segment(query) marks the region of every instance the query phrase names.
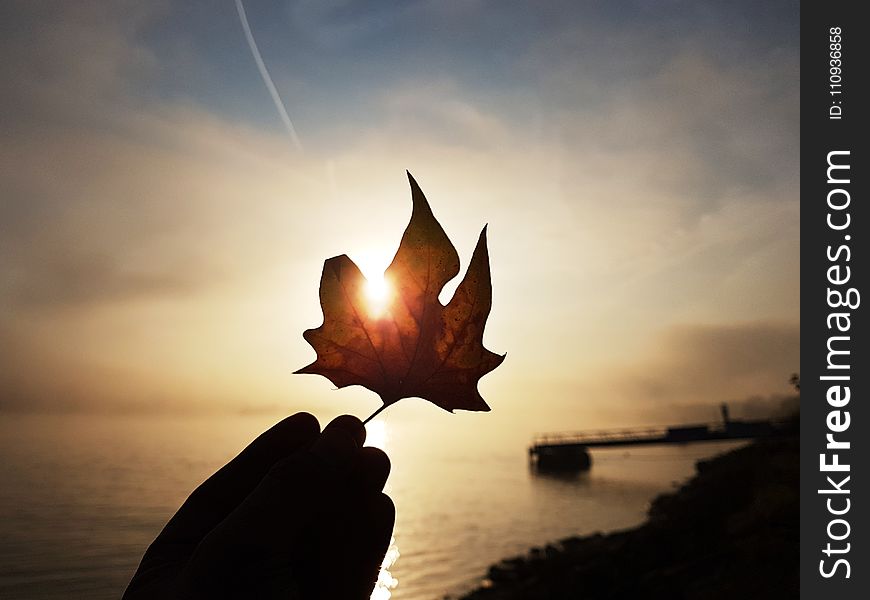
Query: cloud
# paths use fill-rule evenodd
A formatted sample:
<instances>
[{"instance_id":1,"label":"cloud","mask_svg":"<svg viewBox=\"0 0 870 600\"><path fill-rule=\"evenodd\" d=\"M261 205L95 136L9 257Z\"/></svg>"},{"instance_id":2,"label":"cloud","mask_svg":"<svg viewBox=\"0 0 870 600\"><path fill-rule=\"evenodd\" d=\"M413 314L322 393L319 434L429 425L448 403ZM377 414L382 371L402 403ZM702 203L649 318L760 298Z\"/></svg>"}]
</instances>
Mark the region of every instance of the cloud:
<instances>
[{"instance_id":1,"label":"cloud","mask_svg":"<svg viewBox=\"0 0 870 600\"><path fill-rule=\"evenodd\" d=\"M789 381L791 374L800 371L800 332L798 323L786 321L752 321L725 323L685 323L661 328L653 335L644 338L640 346L620 357L576 365L575 370L563 372L561 377L542 378L527 372L524 380L512 383L519 397L536 398L536 410L527 416L529 426L541 431L603 427L621 427L718 420L720 404L728 403L733 418L764 418L783 415L783 411L794 408L794 390ZM507 408L520 413L524 405L521 400Z\"/></svg>"},{"instance_id":2,"label":"cloud","mask_svg":"<svg viewBox=\"0 0 870 600\"><path fill-rule=\"evenodd\" d=\"M45 134L53 128L72 125L71 117L107 124L119 106L130 106L134 91L141 91L144 81L156 67L153 53L140 40L143 30L166 10L166 2L141 3L127 0L115 0L108 2L86 0L72 4L43 1L14 0L3 5L4 34L0 43L4 59L0 68L0 77L6 82L0 104L0 123L5 131L15 131L25 128L38 128Z\"/></svg>"},{"instance_id":3,"label":"cloud","mask_svg":"<svg viewBox=\"0 0 870 600\"><path fill-rule=\"evenodd\" d=\"M500 116L495 113L495 107L488 107L467 97L464 90L458 87L456 83L448 80L438 81L421 80L402 84L383 93L379 101L384 107L389 116L387 121L379 124L379 135L407 136L413 139L425 138L428 142L450 146L490 149L517 142L517 135L509 135L509 124Z\"/></svg>"},{"instance_id":4,"label":"cloud","mask_svg":"<svg viewBox=\"0 0 870 600\"><path fill-rule=\"evenodd\" d=\"M783 400L794 394L788 378L800 368L800 329L796 323L781 321L758 321L721 324L685 324L669 327L651 339L644 351L633 361L607 368L607 389L600 392L615 406L629 407L647 421L665 423L679 415L683 418L710 418L716 415L721 402L732 404L732 416L745 417L778 410Z\"/></svg>"},{"instance_id":5,"label":"cloud","mask_svg":"<svg viewBox=\"0 0 870 600\"><path fill-rule=\"evenodd\" d=\"M800 330L796 324L784 322L752 322L708 325L698 324L675 326L664 332L655 342L657 349L647 361L628 378L628 388L634 388L651 402L687 403L708 398L711 402L737 399L762 391L784 391L789 389L788 376L799 369L800 343Z\"/></svg>"},{"instance_id":6,"label":"cloud","mask_svg":"<svg viewBox=\"0 0 870 600\"><path fill-rule=\"evenodd\" d=\"M292 216L275 192L283 182L297 189L308 184L305 177L295 176L285 168L270 169L282 152L274 147L274 140L232 130L196 112L144 113L131 114L131 120L143 120L142 130L121 138L84 129L67 132L45 140L22 132L0 154L9 169L3 178L10 192L0 209L3 218L0 263L13 277L0 284L0 294L14 297L17 303L31 301L40 304L128 298L136 290L149 294L190 290L247 267L270 249L252 244L252 236L268 235L274 240L285 234L278 228L284 223L292 233ZM257 145L260 165L253 165L242 175L225 173L223 164L251 162L250 145Z\"/></svg>"},{"instance_id":7,"label":"cloud","mask_svg":"<svg viewBox=\"0 0 870 600\"><path fill-rule=\"evenodd\" d=\"M594 398L591 420L612 406L645 406L648 398L680 403L696 393L711 402L782 389L793 353L782 345L779 363L770 341L791 339L799 317L796 44L776 49L782 38L751 43L754 61L740 61L722 32L707 46L699 34L666 37L675 15L652 25L596 13L594 20L539 13L524 21L525 8L507 7L477 35L469 17L496 9L476 1L448 10L427 1L362 23L339 2L323 9L309 4L288 12L316 28L309 37L292 37L301 52L281 68L285 22L250 14L278 88L292 79L308 103L292 100L306 121L306 156L294 154L279 130L258 123L260 114L274 114L251 67L231 4L207 23L188 23L177 4L146 8L122 2L80 5L14 3L9 20L21 28L0 41L10 93L0 100L4 142L0 148L0 270L0 344L22 350L0 384L0 396L19 403L171 406L281 403L320 389L315 382L288 378L291 368L311 361L299 332L319 322L316 287L323 258L344 252L389 261L409 216L404 169L413 170L462 256L469 256L482 223L489 222L495 299L486 343L511 354L504 374L492 377L504 408L549 389L556 405L576 392ZM738 371L753 342L771 352L757 354L758 371ZM232 54L252 80L240 79L233 60L210 58L204 47ZM512 38L499 28L506 23L523 23ZM180 45L193 48L176 62L170 51ZM198 90L203 72L215 87ZM220 102L226 97L239 99L231 111ZM239 34L231 44L214 31ZM725 376L714 372L713 347Z\"/></svg>"},{"instance_id":8,"label":"cloud","mask_svg":"<svg viewBox=\"0 0 870 600\"><path fill-rule=\"evenodd\" d=\"M12 293L14 306L32 310L83 307L91 308L105 302L109 303L169 294L189 293L200 282L185 274L195 272L201 276L203 282L208 280L209 273L203 269L179 269L176 264L172 269L145 271L132 270L120 263L116 257L104 254L75 254L76 250L72 248L32 257L32 261L24 264L18 263L14 272L8 273L7 286L13 287Z\"/></svg>"}]
</instances>

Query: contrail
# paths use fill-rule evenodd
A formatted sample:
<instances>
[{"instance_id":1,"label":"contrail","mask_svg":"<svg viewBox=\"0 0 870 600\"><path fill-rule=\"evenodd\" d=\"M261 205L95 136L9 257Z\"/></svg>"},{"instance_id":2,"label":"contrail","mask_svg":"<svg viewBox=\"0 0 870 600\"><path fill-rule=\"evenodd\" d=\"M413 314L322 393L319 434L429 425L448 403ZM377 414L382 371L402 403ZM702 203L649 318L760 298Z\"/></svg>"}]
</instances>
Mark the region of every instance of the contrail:
<instances>
[{"instance_id":1,"label":"contrail","mask_svg":"<svg viewBox=\"0 0 870 600\"><path fill-rule=\"evenodd\" d=\"M281 99L276 87L266 67L254 38L247 18L245 9L242 0L235 0L236 7L245 36L262 78L269 92L283 122L290 135L294 145L298 151L302 151L302 146L301 141Z\"/></svg>"}]
</instances>

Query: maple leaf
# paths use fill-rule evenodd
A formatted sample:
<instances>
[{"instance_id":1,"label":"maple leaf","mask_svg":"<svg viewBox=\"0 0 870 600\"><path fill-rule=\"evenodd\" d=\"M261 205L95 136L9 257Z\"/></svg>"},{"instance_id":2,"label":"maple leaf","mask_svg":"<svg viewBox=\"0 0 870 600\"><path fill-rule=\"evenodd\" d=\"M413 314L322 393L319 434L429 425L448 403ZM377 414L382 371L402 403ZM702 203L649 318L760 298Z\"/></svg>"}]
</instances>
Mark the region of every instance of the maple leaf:
<instances>
[{"instance_id":1,"label":"maple leaf","mask_svg":"<svg viewBox=\"0 0 870 600\"><path fill-rule=\"evenodd\" d=\"M405 397L421 397L450 412L456 409L475 411L491 410L476 388L480 378L500 365L505 358L483 347L484 327L491 308L491 280L485 226L481 233L465 276L447 306L442 305L438 297L444 286L459 273L460 265L457 251L434 216L424 195L414 178L408 172L413 204L412 215L392 262L384 274L385 284L391 288L387 304L381 311L373 311L365 295L366 279L355 263L345 254L324 261L319 293L324 322L319 328L306 330L303 335L317 353L317 360L295 373L323 375L339 388L359 384L378 394L384 404L377 412Z\"/></svg>"}]
</instances>

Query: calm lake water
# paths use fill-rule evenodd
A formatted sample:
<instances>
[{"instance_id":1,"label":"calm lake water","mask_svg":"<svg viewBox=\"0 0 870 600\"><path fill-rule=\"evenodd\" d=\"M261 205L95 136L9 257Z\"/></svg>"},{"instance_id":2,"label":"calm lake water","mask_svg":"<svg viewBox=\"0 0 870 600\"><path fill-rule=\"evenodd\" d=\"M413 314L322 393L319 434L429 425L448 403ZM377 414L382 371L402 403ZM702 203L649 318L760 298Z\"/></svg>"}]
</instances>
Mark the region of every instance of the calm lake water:
<instances>
[{"instance_id":1,"label":"calm lake water","mask_svg":"<svg viewBox=\"0 0 870 600\"><path fill-rule=\"evenodd\" d=\"M203 417L56 415L0 415L0 598L17 600L87 598L93 600L119 598L147 545L195 486L228 460L258 434L277 420L274 416ZM525 448L513 444L466 451L461 444L443 445L428 444L388 422L374 423L370 440L388 450L394 465L387 489L398 509L391 557L394 561L374 597L401 600L434 600L479 583L489 564L539 545L571 535L626 528L643 521L650 499L692 475L695 461L732 446L719 444L597 452L591 473L567 479L538 477L528 470Z\"/></svg>"}]
</instances>

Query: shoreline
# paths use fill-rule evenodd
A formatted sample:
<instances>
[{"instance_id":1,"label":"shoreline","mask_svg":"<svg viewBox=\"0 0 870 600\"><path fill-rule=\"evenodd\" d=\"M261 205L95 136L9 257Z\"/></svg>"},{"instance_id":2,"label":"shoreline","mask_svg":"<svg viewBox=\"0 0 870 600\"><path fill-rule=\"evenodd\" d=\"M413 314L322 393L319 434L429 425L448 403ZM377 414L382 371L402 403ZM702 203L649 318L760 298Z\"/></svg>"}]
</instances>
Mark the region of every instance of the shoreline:
<instances>
[{"instance_id":1,"label":"shoreline","mask_svg":"<svg viewBox=\"0 0 870 600\"><path fill-rule=\"evenodd\" d=\"M508 558L490 566L480 585L467 593L444 598L459 600L570 599L610 599L632 597L691 599L710 598L731 600L737 596L776 598L793 598L798 596L799 508L799 451L797 435L780 438L764 439L697 463L695 475L675 491L659 495L651 502L646 521L637 527L613 532L569 537L528 551L525 555Z\"/></svg>"}]
</instances>

